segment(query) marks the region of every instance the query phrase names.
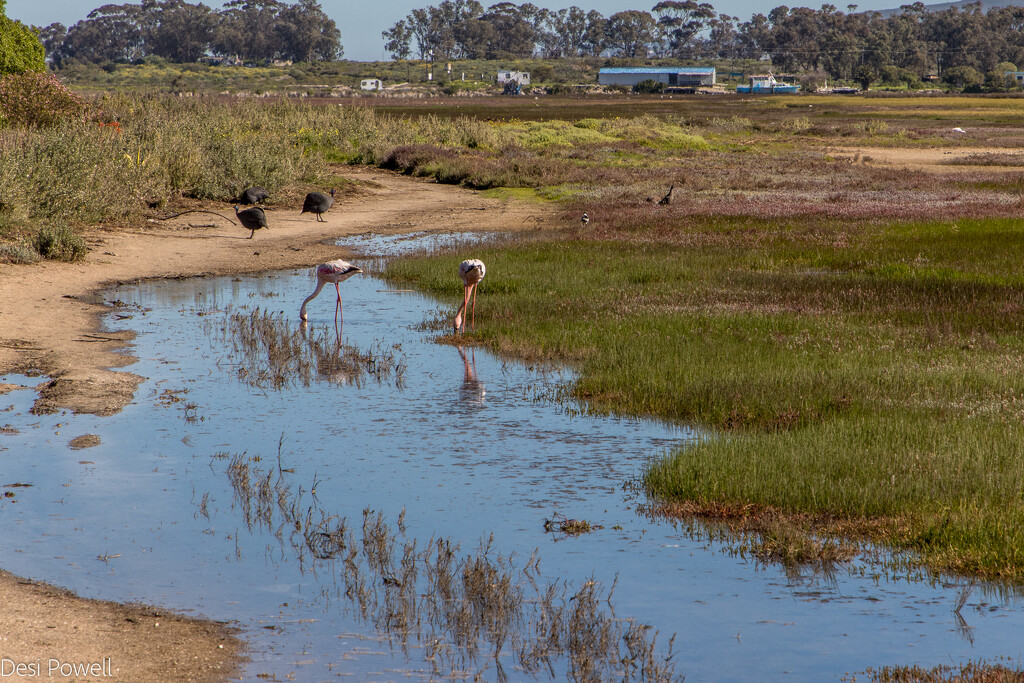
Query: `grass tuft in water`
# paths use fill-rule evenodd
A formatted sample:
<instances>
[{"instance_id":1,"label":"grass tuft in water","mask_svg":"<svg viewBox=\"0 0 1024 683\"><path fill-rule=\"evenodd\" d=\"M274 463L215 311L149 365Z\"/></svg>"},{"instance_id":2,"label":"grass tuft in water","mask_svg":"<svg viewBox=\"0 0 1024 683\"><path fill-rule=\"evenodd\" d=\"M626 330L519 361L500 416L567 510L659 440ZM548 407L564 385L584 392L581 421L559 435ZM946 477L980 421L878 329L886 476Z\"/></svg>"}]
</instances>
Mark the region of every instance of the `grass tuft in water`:
<instances>
[{"instance_id":1,"label":"grass tuft in water","mask_svg":"<svg viewBox=\"0 0 1024 683\"><path fill-rule=\"evenodd\" d=\"M1007 667L1001 664L992 664L984 662L968 662L960 665L941 665L931 668L916 666L896 666L868 669L866 673L871 683L1024 683L1024 672Z\"/></svg>"},{"instance_id":2,"label":"grass tuft in water","mask_svg":"<svg viewBox=\"0 0 1024 683\"><path fill-rule=\"evenodd\" d=\"M294 327L279 313L275 314L259 309L249 312L230 312L220 321L220 337L229 342L237 368L236 374L242 382L255 387L281 389L296 383L306 386L318 381L362 386L368 378L378 383L389 382L399 389L404 386L406 363L400 344L387 345L379 339L366 349L343 342L339 332L326 326L316 327L303 324Z\"/></svg>"},{"instance_id":3,"label":"grass tuft in water","mask_svg":"<svg viewBox=\"0 0 1024 683\"><path fill-rule=\"evenodd\" d=\"M343 599L352 611L404 650L419 649L435 677L480 676L493 666L497 680L510 680L506 666L537 675L564 670L569 680L676 681L671 640L665 653L657 645L657 633L644 624L614 616L611 599L614 586L608 592L592 577L573 590L569 581L543 581L536 552L521 568L511 558L495 552L490 538L469 554L448 539L433 537L424 544L404 534L404 510L395 529L378 510L364 509L361 524L353 525L321 508L314 489L324 482L315 481L309 492L291 482L282 467L261 467L259 456L231 455L225 471L234 492L234 502L252 533L272 533L283 549L293 553L303 571L329 570L339 576L339 588L329 599ZM212 503L206 494L199 505L201 514Z\"/></svg>"}]
</instances>

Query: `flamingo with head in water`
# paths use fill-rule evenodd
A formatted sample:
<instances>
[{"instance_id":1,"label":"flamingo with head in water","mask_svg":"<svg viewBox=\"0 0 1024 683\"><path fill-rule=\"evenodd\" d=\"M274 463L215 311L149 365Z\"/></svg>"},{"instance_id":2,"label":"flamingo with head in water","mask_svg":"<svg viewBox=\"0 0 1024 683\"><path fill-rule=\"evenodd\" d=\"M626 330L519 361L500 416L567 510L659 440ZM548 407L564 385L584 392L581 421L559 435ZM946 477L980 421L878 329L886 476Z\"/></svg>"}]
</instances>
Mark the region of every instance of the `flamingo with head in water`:
<instances>
[{"instance_id":1,"label":"flamingo with head in water","mask_svg":"<svg viewBox=\"0 0 1024 683\"><path fill-rule=\"evenodd\" d=\"M463 280L465 288L464 295L464 301L457 313L454 324L454 332L464 331L464 315L469 305L470 299L472 295L472 327L475 328L475 301L476 287L485 275L485 265L480 259L467 259L459 265L459 276Z\"/></svg>"},{"instance_id":2,"label":"flamingo with head in water","mask_svg":"<svg viewBox=\"0 0 1024 683\"><path fill-rule=\"evenodd\" d=\"M342 301L339 284L353 275L363 272L361 269L341 259L319 264L315 272L317 280L316 290L304 300L300 309L300 320L307 321L306 307L309 302L318 295L324 286L329 283L336 284L337 298L335 316L335 320L337 324L339 312L343 323Z\"/></svg>"}]
</instances>

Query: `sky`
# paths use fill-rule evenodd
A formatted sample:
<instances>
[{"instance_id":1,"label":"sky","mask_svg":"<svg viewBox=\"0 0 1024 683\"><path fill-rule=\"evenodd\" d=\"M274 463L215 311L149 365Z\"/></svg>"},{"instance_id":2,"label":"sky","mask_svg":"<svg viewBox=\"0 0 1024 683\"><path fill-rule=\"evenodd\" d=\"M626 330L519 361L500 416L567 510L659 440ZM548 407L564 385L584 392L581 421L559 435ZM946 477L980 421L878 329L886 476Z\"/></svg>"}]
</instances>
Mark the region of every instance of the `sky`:
<instances>
[{"instance_id":1,"label":"sky","mask_svg":"<svg viewBox=\"0 0 1024 683\"><path fill-rule=\"evenodd\" d=\"M337 25L341 33L345 59L361 61L389 60L381 33L409 14L414 9L440 4L440 0L384 0L370 5L354 0L320 0L321 8ZM137 4L139 0L7 0L6 16L29 25L44 26L57 22L70 26L83 19L94 9L106 4ZM717 12L729 14L745 21L758 12L766 14L776 6L785 5L790 7L807 6L818 9L826 0L813 3L781 0L702 0L710 2ZM617 12L630 9L650 10L659 0L595 0L588 2L569 0L532 0L535 5L551 9L560 9L575 5L587 11L595 9L607 17ZM887 9L911 2L913 0L863 0L856 3L861 11ZM843 12L853 0L835 2L831 3ZM219 0L205 0L204 4L219 9L222 4ZM486 8L499 0L480 0ZM514 0L518 5L527 0Z\"/></svg>"}]
</instances>

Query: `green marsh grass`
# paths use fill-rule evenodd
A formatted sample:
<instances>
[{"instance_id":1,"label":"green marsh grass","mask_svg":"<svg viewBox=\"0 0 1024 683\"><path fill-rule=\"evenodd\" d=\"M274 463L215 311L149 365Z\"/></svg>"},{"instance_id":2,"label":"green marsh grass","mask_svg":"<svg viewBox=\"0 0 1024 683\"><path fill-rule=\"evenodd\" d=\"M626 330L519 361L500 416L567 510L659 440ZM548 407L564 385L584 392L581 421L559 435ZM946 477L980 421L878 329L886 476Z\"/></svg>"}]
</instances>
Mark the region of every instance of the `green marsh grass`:
<instances>
[{"instance_id":1,"label":"green marsh grass","mask_svg":"<svg viewBox=\"0 0 1024 683\"><path fill-rule=\"evenodd\" d=\"M937 570L1019 579L1024 571L1024 279L1015 266L1024 255L1024 235L1013 220L976 220L783 230L771 224L693 227L668 245L651 240L523 242L509 246L483 245L473 253L488 264L488 278L480 288L474 341L528 360L570 360L580 373L572 392L593 411L655 416L700 426L706 438L650 465L643 481L654 498L695 501L709 506L750 505L820 518L860 523L865 536L907 552ZM388 275L457 301L456 257L402 258L389 265Z\"/></svg>"}]
</instances>

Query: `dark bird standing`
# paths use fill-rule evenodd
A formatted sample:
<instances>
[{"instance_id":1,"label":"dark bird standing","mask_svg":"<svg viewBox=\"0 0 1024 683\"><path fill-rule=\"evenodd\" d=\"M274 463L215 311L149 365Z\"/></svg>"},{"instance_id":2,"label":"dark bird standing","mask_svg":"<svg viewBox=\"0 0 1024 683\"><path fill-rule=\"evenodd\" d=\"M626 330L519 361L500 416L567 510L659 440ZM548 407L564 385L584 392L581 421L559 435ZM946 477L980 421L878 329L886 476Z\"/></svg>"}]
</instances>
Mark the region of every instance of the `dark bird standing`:
<instances>
[{"instance_id":1,"label":"dark bird standing","mask_svg":"<svg viewBox=\"0 0 1024 683\"><path fill-rule=\"evenodd\" d=\"M582 225L586 225L589 223L590 219L587 213L583 213L581 217L581 221Z\"/></svg>"},{"instance_id":2,"label":"dark bird standing","mask_svg":"<svg viewBox=\"0 0 1024 683\"><path fill-rule=\"evenodd\" d=\"M333 188L329 195L319 192L311 192L306 195L300 216L307 212L315 213L318 221L325 222L321 215L326 212L333 206L335 191Z\"/></svg>"},{"instance_id":3,"label":"dark bird standing","mask_svg":"<svg viewBox=\"0 0 1024 683\"><path fill-rule=\"evenodd\" d=\"M252 186L243 191L239 199L239 204L252 205L266 201L269 197L268 191L262 187L258 186Z\"/></svg>"},{"instance_id":4,"label":"dark bird standing","mask_svg":"<svg viewBox=\"0 0 1024 683\"><path fill-rule=\"evenodd\" d=\"M660 205L669 205L673 202L674 187L674 183L670 188L668 192L658 203Z\"/></svg>"},{"instance_id":5,"label":"dark bird standing","mask_svg":"<svg viewBox=\"0 0 1024 683\"><path fill-rule=\"evenodd\" d=\"M236 216L243 227L252 231L249 238L253 237L255 230L263 228L269 228L264 210L259 207L252 207L240 211L238 205L235 206Z\"/></svg>"}]
</instances>

